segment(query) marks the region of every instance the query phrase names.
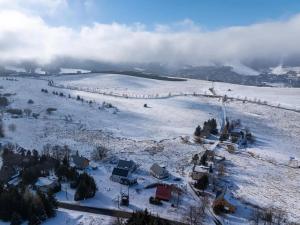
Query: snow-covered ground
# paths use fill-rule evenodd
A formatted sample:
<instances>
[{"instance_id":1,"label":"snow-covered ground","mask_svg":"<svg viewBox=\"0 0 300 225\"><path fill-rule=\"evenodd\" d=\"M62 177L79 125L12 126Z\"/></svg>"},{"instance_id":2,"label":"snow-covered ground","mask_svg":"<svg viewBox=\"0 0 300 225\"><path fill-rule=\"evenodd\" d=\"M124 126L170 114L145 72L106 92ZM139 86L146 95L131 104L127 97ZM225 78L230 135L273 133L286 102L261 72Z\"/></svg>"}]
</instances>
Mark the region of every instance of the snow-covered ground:
<instances>
[{"instance_id":1,"label":"snow-covered ground","mask_svg":"<svg viewBox=\"0 0 300 225\"><path fill-rule=\"evenodd\" d=\"M183 96L158 99L135 99L110 96L76 90L48 87L48 81L17 77L17 81L9 81L1 78L0 85L4 87L1 93L17 93L10 97L12 108L30 108L32 112L41 114L37 120L30 117L12 118L7 114L3 115L6 129L6 141L12 141L26 148L41 150L44 144L68 144L71 149L89 157L92 149L101 143L111 148L110 157L131 159L141 165L135 175L138 179L139 185L130 189L131 203L130 210L148 208L164 217L181 218L190 204L194 204L195 200L187 185L189 172L191 167L190 162L192 155L204 149L199 145L181 143L179 136L192 136L195 127L210 118L217 118L221 124L222 112L220 99L197 96L184 96L185 93L210 93L208 89L213 85L217 94L250 99L257 99L292 108L300 108L300 89L286 88L272 88L252 87L222 83L214 83L196 80L189 80L181 82L162 81L119 75L104 74L72 75L48 77L56 83L70 86L97 89L110 93L126 94L142 96L163 96L172 93L182 93ZM300 159L300 113L245 102L232 101L226 104L227 116L233 119L241 119L243 125L250 128L256 138L255 144L237 154L230 154L219 148L219 154L224 154L228 162L227 173L230 192L238 199L263 206L274 205L280 207L284 207L294 221L300 220L300 207L298 203L300 196L298 190L300 182L299 170L288 167L290 156ZM145 190L141 187L156 181L149 174L149 168L153 162L165 164L173 176L183 178L178 184L187 190L181 201L179 209L175 210L168 202L161 208L148 204L148 198L155 193L154 189ZM109 177L114 165L108 162L98 164L99 169L89 172L95 177L99 190L95 198L81 202L80 204L114 208L118 207L115 201L120 192L120 185L110 181ZM58 199L72 201L72 191L67 189L68 195L62 192L58 195ZM101 107L104 101L110 103L118 109ZM58 109L49 116L45 110L51 106ZM158 152L149 151L148 146L162 146ZM61 97L52 94L52 91L63 92L66 97ZM7 128L11 124L16 124L16 130L12 131ZM84 102L75 100L77 95L83 98ZM41 92L41 88L48 89L48 94ZM27 103L30 98L35 104ZM91 105L85 101L93 101ZM176 182L169 178L170 183Z\"/></svg>"},{"instance_id":2,"label":"snow-covered ground","mask_svg":"<svg viewBox=\"0 0 300 225\"><path fill-rule=\"evenodd\" d=\"M87 70L72 68L61 68L60 74L65 74L76 73L74 74L79 73L84 73L82 74L86 73L90 73L92 71Z\"/></svg>"},{"instance_id":3,"label":"snow-covered ground","mask_svg":"<svg viewBox=\"0 0 300 225\"><path fill-rule=\"evenodd\" d=\"M61 85L83 88L89 88L103 91L107 93L126 94L130 96L140 96L138 97L146 96L168 96L169 93L174 94L191 94L195 93L204 94L210 94L209 88L214 87L216 94L243 99L255 100L263 102L265 101L272 105L277 106L279 105L288 107L294 109L300 109L300 88L292 88L258 87L206 81L189 79L186 81L168 81L152 80L141 78L132 77L124 75L108 74L91 74L89 75L74 75L67 78L59 76L55 78L51 77L54 81Z\"/></svg>"},{"instance_id":4,"label":"snow-covered ground","mask_svg":"<svg viewBox=\"0 0 300 225\"><path fill-rule=\"evenodd\" d=\"M112 218L107 216L91 214L62 209L59 209L57 213L56 217L49 219L45 222L42 224L47 225L51 225L55 224L64 225L100 225L98 224L105 225L110 225L115 220Z\"/></svg>"},{"instance_id":5,"label":"snow-covered ground","mask_svg":"<svg viewBox=\"0 0 300 225\"><path fill-rule=\"evenodd\" d=\"M98 215L87 213L78 212L64 209L59 209L57 212L56 216L47 220L42 224L45 225L55 225L53 224L62 225L111 225L114 220L112 217L105 216L101 215ZM11 223L7 222L0 221L0 225L8 225Z\"/></svg>"},{"instance_id":6,"label":"snow-covered ground","mask_svg":"<svg viewBox=\"0 0 300 225\"><path fill-rule=\"evenodd\" d=\"M293 72L297 75L295 76L299 76L300 74L300 67L288 67L284 66L284 67L281 65L276 66L278 67L272 67L270 68L271 72L272 73L276 75L280 75L285 74L289 72Z\"/></svg>"}]
</instances>

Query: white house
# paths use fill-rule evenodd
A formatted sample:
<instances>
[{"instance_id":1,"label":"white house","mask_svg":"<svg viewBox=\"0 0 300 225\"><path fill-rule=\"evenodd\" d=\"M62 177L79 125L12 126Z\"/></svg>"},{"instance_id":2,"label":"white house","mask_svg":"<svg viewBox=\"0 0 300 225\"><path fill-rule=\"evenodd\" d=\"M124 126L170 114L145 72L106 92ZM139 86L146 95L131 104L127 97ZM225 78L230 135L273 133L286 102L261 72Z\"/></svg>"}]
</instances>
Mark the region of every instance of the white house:
<instances>
[{"instance_id":1,"label":"white house","mask_svg":"<svg viewBox=\"0 0 300 225\"><path fill-rule=\"evenodd\" d=\"M46 193L51 190L53 190L60 186L60 185L56 178L54 177L39 177L36 183L35 184L36 189Z\"/></svg>"},{"instance_id":2,"label":"white house","mask_svg":"<svg viewBox=\"0 0 300 225\"><path fill-rule=\"evenodd\" d=\"M112 172L112 174L110 178L112 181L120 183L126 185L131 185L136 183L137 181L136 179L131 176L131 172L127 169L123 169L115 167Z\"/></svg>"},{"instance_id":3,"label":"white house","mask_svg":"<svg viewBox=\"0 0 300 225\"><path fill-rule=\"evenodd\" d=\"M164 179L168 177L169 177L169 173L168 172L165 168L160 166L156 163L155 163L151 166L150 170L150 174L155 177L159 179Z\"/></svg>"}]
</instances>

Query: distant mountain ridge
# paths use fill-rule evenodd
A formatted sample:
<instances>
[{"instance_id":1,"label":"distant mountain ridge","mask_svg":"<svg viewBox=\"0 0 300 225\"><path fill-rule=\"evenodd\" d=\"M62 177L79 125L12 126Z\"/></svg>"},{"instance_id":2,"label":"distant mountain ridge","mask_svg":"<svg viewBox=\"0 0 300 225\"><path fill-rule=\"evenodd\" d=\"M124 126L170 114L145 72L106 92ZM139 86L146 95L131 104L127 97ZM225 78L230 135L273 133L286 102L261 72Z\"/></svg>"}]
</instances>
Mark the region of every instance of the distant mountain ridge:
<instances>
[{"instance_id":1,"label":"distant mountain ridge","mask_svg":"<svg viewBox=\"0 0 300 225\"><path fill-rule=\"evenodd\" d=\"M294 66L295 67L281 65L273 67L262 67L257 69L238 63L229 63L225 65L194 66L186 65L176 65L178 66L154 63L134 64L118 64L90 61L80 61L68 58L64 58L59 60L58 59L45 66L39 66L34 63L27 62L12 66L0 67L0 73L5 74L17 73L22 74L43 74L42 70L47 74L58 74L63 73L60 71L71 71L71 73L85 73L86 71L97 72L106 72L145 77L146 76L152 76L156 79L162 77L169 77L188 78L223 82L255 86L271 86L294 87L300 87L300 67Z\"/></svg>"}]
</instances>

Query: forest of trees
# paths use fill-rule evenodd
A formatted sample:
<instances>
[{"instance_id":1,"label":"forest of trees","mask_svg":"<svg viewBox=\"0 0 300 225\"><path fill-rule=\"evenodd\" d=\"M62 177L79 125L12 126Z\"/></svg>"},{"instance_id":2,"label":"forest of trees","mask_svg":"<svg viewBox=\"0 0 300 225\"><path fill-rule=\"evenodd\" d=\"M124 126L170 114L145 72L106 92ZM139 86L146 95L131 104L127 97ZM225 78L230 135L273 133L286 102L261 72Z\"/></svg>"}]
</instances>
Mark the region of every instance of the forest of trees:
<instances>
[{"instance_id":1,"label":"forest of trees","mask_svg":"<svg viewBox=\"0 0 300 225\"><path fill-rule=\"evenodd\" d=\"M26 188L19 188L11 186L6 187L2 184L0 186L0 219L7 221L11 221L11 225L20 225L24 221L28 221L28 225L36 225L40 224L48 218L55 216L56 212L55 210L57 207L57 202L52 193L45 194L41 192L37 191L36 193L30 191Z\"/></svg>"},{"instance_id":2,"label":"forest of trees","mask_svg":"<svg viewBox=\"0 0 300 225\"><path fill-rule=\"evenodd\" d=\"M74 200L76 201L83 200L85 199L94 197L97 190L97 187L94 178L86 173L79 174L75 168L70 166L69 161L67 157L64 157L64 158L62 162L58 167L55 172L57 177L58 177L59 181L66 181L70 182L70 187L74 189L76 188L76 191L74 196Z\"/></svg>"},{"instance_id":3,"label":"forest of trees","mask_svg":"<svg viewBox=\"0 0 300 225\"><path fill-rule=\"evenodd\" d=\"M218 134L217 124L216 119L212 118L214 119L209 119L209 120L204 122L203 127L202 129L200 125L199 124L196 128L194 133L195 139L196 141L200 141L202 137L203 138L207 137L211 134L216 135Z\"/></svg>"},{"instance_id":4,"label":"forest of trees","mask_svg":"<svg viewBox=\"0 0 300 225\"><path fill-rule=\"evenodd\" d=\"M138 211L133 213L131 217L127 220L118 219L112 224L115 225L171 225L171 223L156 216L151 215L147 210L143 211Z\"/></svg>"},{"instance_id":5,"label":"forest of trees","mask_svg":"<svg viewBox=\"0 0 300 225\"><path fill-rule=\"evenodd\" d=\"M87 198L91 198L94 197L97 189L97 187L93 177L90 176L86 173L84 173L80 175L78 180L76 181L78 182L77 187L74 198L75 201L83 200Z\"/></svg>"},{"instance_id":6,"label":"forest of trees","mask_svg":"<svg viewBox=\"0 0 300 225\"><path fill-rule=\"evenodd\" d=\"M70 187L76 189L74 200L81 200L93 197L97 190L96 184L92 176L85 173L79 174L75 168L71 166L70 167L69 158L70 149L66 146L63 147L59 146L45 146L41 156L37 150L27 150L8 143L7 145L3 146L3 152L2 156L3 160L3 167L5 171L1 169L0 171L5 172L8 168L12 168L12 170L19 168L20 172L20 182L15 186L0 186L0 219L8 221L12 221L12 224L20 224L21 221L29 220L29 224L39 224L47 218L55 215L55 209L57 205L53 193L60 191L60 185L48 191L52 193L43 193L34 188L36 182L39 177L44 177L54 172L58 178L58 181L70 182ZM11 205L8 201L12 201Z\"/></svg>"}]
</instances>

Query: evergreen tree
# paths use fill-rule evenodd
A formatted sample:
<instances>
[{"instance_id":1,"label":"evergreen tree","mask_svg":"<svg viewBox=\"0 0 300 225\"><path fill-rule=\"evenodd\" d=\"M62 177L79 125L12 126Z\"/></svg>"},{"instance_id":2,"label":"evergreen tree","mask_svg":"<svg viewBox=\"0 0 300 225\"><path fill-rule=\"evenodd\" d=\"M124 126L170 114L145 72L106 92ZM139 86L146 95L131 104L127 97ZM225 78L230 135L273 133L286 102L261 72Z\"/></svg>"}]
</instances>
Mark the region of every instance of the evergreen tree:
<instances>
[{"instance_id":1,"label":"evergreen tree","mask_svg":"<svg viewBox=\"0 0 300 225\"><path fill-rule=\"evenodd\" d=\"M161 219L158 217L153 216L146 210L144 211L140 211L132 214L131 218L129 218L125 224L126 225L171 225L170 223L166 221Z\"/></svg>"},{"instance_id":2,"label":"evergreen tree","mask_svg":"<svg viewBox=\"0 0 300 225\"><path fill-rule=\"evenodd\" d=\"M62 162L64 166L69 167L70 166L69 163L68 157L65 155Z\"/></svg>"},{"instance_id":3,"label":"evergreen tree","mask_svg":"<svg viewBox=\"0 0 300 225\"><path fill-rule=\"evenodd\" d=\"M56 200L53 195L49 193L46 195L39 192L35 193L29 192L28 190L9 186L10 187L3 188L0 192L0 219L7 221L11 221L11 224L15 225L19 225L23 220L27 220L29 224L35 225L40 224L46 219L55 215L55 209L57 208L57 204Z\"/></svg>"},{"instance_id":4,"label":"evergreen tree","mask_svg":"<svg viewBox=\"0 0 300 225\"><path fill-rule=\"evenodd\" d=\"M79 176L79 182L74 198L75 201L83 200L84 199L94 197L95 193L96 193L97 187L94 179L86 173L84 173Z\"/></svg>"},{"instance_id":5,"label":"evergreen tree","mask_svg":"<svg viewBox=\"0 0 300 225\"><path fill-rule=\"evenodd\" d=\"M200 164L202 165L206 165L207 158L207 154L206 153L202 155L200 159Z\"/></svg>"},{"instance_id":6,"label":"evergreen tree","mask_svg":"<svg viewBox=\"0 0 300 225\"><path fill-rule=\"evenodd\" d=\"M204 191L207 187L209 183L209 179L207 175L206 174L204 175L196 182L195 186L196 188L201 190Z\"/></svg>"},{"instance_id":7,"label":"evergreen tree","mask_svg":"<svg viewBox=\"0 0 300 225\"><path fill-rule=\"evenodd\" d=\"M22 223L22 219L20 214L16 212L15 211L12 215L11 221L10 225L21 225Z\"/></svg>"},{"instance_id":8,"label":"evergreen tree","mask_svg":"<svg viewBox=\"0 0 300 225\"><path fill-rule=\"evenodd\" d=\"M44 207L45 212L48 218L52 217L56 215L56 213L55 209L56 209L58 205L57 201L54 196L51 192L47 193L47 195L41 192L37 192L38 195L41 200L42 203Z\"/></svg>"},{"instance_id":9,"label":"evergreen tree","mask_svg":"<svg viewBox=\"0 0 300 225\"><path fill-rule=\"evenodd\" d=\"M193 164L197 164L199 159L199 155L197 154L195 154L192 159Z\"/></svg>"},{"instance_id":10,"label":"evergreen tree","mask_svg":"<svg viewBox=\"0 0 300 225\"><path fill-rule=\"evenodd\" d=\"M198 125L195 130L194 135L194 136L199 137L201 134L201 129L200 125Z\"/></svg>"},{"instance_id":11,"label":"evergreen tree","mask_svg":"<svg viewBox=\"0 0 300 225\"><path fill-rule=\"evenodd\" d=\"M1 118L0 121L0 138L3 138L5 136L3 123Z\"/></svg>"}]
</instances>

